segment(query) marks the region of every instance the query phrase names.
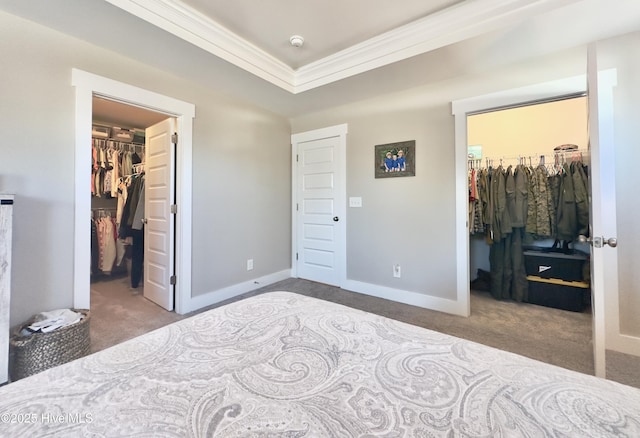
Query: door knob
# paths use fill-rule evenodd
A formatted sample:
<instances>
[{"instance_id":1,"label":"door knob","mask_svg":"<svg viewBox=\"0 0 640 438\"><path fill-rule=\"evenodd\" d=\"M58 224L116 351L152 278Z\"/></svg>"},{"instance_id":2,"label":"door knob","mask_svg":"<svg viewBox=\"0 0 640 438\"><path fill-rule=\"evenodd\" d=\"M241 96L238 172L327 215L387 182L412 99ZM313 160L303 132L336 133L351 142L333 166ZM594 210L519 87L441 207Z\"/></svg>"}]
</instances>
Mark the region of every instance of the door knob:
<instances>
[{"instance_id":1,"label":"door knob","mask_svg":"<svg viewBox=\"0 0 640 438\"><path fill-rule=\"evenodd\" d=\"M594 238L583 236L585 235L578 235L578 241L582 243L588 243L593 246L597 248L601 248L605 245L608 245L614 249L617 245L617 238L592 237Z\"/></svg>"},{"instance_id":2,"label":"door knob","mask_svg":"<svg viewBox=\"0 0 640 438\"><path fill-rule=\"evenodd\" d=\"M336 222L340 221L339 220L339 218L340 217L337 216L333 217L333 221Z\"/></svg>"},{"instance_id":3,"label":"door knob","mask_svg":"<svg viewBox=\"0 0 640 438\"><path fill-rule=\"evenodd\" d=\"M145 218L141 219L141 220L143 224L147 224L148 222L147 218Z\"/></svg>"},{"instance_id":4,"label":"door knob","mask_svg":"<svg viewBox=\"0 0 640 438\"><path fill-rule=\"evenodd\" d=\"M592 238L584 236L585 235L579 235L578 238L578 242L583 243L587 243L592 244Z\"/></svg>"}]
</instances>

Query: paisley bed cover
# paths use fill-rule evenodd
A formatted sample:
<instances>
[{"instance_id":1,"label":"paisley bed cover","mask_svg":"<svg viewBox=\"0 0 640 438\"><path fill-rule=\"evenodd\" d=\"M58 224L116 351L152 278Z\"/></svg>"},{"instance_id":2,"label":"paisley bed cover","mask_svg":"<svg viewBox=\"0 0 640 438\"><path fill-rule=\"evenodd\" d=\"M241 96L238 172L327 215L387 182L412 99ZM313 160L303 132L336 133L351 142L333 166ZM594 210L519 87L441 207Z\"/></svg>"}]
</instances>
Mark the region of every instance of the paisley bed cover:
<instances>
[{"instance_id":1,"label":"paisley bed cover","mask_svg":"<svg viewBox=\"0 0 640 438\"><path fill-rule=\"evenodd\" d=\"M93 437L180 437L184 436L255 437L591 437L619 436L640 437L640 390L567 370L503 351L331 303L286 292L273 292L230 304L181 321L103 351L0 388L0 437L87 436Z\"/></svg>"}]
</instances>

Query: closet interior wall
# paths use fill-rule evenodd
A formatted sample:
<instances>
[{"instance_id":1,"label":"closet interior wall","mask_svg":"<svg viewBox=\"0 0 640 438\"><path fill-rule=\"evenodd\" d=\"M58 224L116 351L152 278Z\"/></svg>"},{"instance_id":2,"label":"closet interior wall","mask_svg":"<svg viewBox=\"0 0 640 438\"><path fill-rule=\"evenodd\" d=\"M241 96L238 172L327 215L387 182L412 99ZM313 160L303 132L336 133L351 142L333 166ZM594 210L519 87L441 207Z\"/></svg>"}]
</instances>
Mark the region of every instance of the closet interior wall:
<instances>
[{"instance_id":1,"label":"closet interior wall","mask_svg":"<svg viewBox=\"0 0 640 438\"><path fill-rule=\"evenodd\" d=\"M468 128L467 137L470 150L480 154L480 158L469 157L469 167L481 168L490 166L497 167L501 164L506 168L510 165L514 167L519 164L538 166L542 158L546 166L553 172L556 161L574 159L575 155L569 157L569 152L559 155L554 152L555 147L565 144L577 144L583 162L588 162L587 98L582 96L573 98L490 112L468 116ZM469 235L470 264L470 279L475 280L478 276L478 269L490 272L489 256L490 248L484 235L478 233ZM535 245L544 246L551 246L555 239L537 240ZM576 248L589 252L589 246L577 244Z\"/></svg>"}]
</instances>

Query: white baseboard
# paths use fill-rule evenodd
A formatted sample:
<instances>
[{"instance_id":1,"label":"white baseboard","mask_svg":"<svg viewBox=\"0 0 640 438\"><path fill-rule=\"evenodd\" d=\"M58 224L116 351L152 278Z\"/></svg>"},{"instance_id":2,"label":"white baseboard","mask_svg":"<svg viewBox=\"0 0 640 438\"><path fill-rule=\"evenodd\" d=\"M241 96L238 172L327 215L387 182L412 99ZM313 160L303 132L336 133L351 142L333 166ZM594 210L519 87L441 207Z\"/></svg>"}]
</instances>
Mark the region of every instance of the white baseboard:
<instances>
[{"instance_id":1,"label":"white baseboard","mask_svg":"<svg viewBox=\"0 0 640 438\"><path fill-rule=\"evenodd\" d=\"M286 279L291 277L291 269L287 269L270 274L241 283L236 284L200 295L191 298L187 307L187 312L191 312L206 307L251 291Z\"/></svg>"},{"instance_id":2,"label":"white baseboard","mask_svg":"<svg viewBox=\"0 0 640 438\"><path fill-rule=\"evenodd\" d=\"M640 356L640 337L639 337L618 333L607 340L606 345L606 349L616 351L618 352L636 356Z\"/></svg>"},{"instance_id":3,"label":"white baseboard","mask_svg":"<svg viewBox=\"0 0 640 438\"><path fill-rule=\"evenodd\" d=\"M411 305L461 316L467 316L464 304L457 301L432 296L410 291L403 290L347 279L341 288L368 295L386 299Z\"/></svg>"}]
</instances>

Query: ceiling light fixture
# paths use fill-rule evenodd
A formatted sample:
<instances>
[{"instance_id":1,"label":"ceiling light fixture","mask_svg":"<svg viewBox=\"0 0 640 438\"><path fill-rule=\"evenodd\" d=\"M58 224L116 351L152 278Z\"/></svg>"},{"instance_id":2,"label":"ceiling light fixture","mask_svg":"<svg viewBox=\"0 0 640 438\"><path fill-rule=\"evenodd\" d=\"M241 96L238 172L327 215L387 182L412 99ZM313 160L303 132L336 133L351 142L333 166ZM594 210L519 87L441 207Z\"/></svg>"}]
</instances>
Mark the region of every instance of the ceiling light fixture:
<instances>
[{"instance_id":1,"label":"ceiling light fixture","mask_svg":"<svg viewBox=\"0 0 640 438\"><path fill-rule=\"evenodd\" d=\"M304 39L302 36L298 35L294 35L290 37L290 44L295 47L301 47L304 43Z\"/></svg>"}]
</instances>

